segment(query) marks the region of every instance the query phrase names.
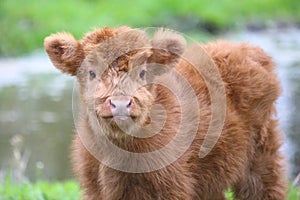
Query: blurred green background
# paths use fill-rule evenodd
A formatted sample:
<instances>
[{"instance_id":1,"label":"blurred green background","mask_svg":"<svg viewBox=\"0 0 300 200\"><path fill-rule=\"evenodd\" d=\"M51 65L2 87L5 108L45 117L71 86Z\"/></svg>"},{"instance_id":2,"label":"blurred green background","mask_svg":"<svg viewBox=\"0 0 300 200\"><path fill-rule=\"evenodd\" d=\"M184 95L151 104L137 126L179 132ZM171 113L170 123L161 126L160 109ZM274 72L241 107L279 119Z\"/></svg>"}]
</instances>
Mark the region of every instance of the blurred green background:
<instances>
[{"instance_id":1,"label":"blurred green background","mask_svg":"<svg viewBox=\"0 0 300 200\"><path fill-rule=\"evenodd\" d=\"M271 25L275 22L289 22L299 24L300 20L300 5L299 0L244 0L240 1L228 0L191 0L187 1L173 0L130 0L126 1L116 0L102 0L98 1L88 0L20 0L0 0L0 56L14 56L23 54L42 47L44 37L52 33L60 31L65 31L72 32L78 39L82 37L84 33L96 27L125 25L137 27L166 26L184 32L206 32L209 34L227 30L243 28L246 26L254 26L259 27Z\"/></svg>"},{"instance_id":2,"label":"blurred green background","mask_svg":"<svg viewBox=\"0 0 300 200\"><path fill-rule=\"evenodd\" d=\"M78 183L73 180L69 158L69 148L72 137L72 131L74 127L71 102L72 96L73 79L59 74L54 68L45 54L43 47L43 39L52 33L64 31L72 33L77 39L81 39L86 32L106 26L114 27L127 25L135 28L154 27L168 27L184 33L194 38L202 41L213 40L223 38L233 41L243 41L258 45L265 49L274 59L278 67L277 71L283 87L283 94L278 103L279 118L286 138L283 149L290 164L289 169L290 186L288 200L299 200L300 168L300 39L300 0L191 0L187 1L173 0L98 0L0 0L0 200L15 199L35 199L39 200L54 199L78 199L80 194ZM227 192L228 199L232 199L232 193Z\"/></svg>"}]
</instances>

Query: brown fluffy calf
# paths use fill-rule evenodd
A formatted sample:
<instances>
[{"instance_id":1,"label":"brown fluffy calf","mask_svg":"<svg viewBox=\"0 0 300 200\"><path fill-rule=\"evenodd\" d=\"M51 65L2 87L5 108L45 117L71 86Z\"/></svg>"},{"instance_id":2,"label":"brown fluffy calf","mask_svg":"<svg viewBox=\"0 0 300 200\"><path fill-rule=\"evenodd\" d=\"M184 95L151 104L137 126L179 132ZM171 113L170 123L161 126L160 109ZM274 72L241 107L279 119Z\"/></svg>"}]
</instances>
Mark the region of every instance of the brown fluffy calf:
<instances>
[{"instance_id":1,"label":"brown fluffy calf","mask_svg":"<svg viewBox=\"0 0 300 200\"><path fill-rule=\"evenodd\" d=\"M79 42L70 33L58 33L45 38L45 48L53 64L63 72L77 77L81 102L81 113L73 143L72 156L74 171L80 182L84 199L94 200L98 199L117 200L181 199L186 200L198 199L213 200L225 199L224 192L231 187L237 199L264 199L281 200L285 199L286 184L282 166L282 158L279 152L281 141L278 129L274 104L280 92L280 88L274 70L274 65L270 57L260 48L244 44L235 44L220 42L201 46L213 60L219 72L225 93L226 107L225 119L221 134L212 150L205 157L199 157L200 148L205 138L212 116L212 102L210 95L222 91L211 91L206 82L218 76L210 73L205 79L191 64L207 63L205 70L212 66L206 58L200 58L196 56L200 46L196 46L186 49L184 39L178 34L165 30L158 30L151 40L144 31L131 29L127 27L98 29L88 34ZM171 142L180 128L184 131L168 153L150 160L114 151L110 145L129 152L143 155L161 149ZM189 83L195 93L196 101L189 98L188 89L175 76L175 71ZM160 77L174 87L178 94L155 82ZM155 135L149 135L149 129L145 128L150 125L155 128L160 121L165 121ZM164 113L151 113L151 109L158 104L163 107ZM184 149L191 132L196 133L188 148ZM183 154L177 157L174 152L183 150ZM198 124L193 124L194 119L199 119ZM184 99L185 104L180 104L180 98ZM186 119L185 123L180 124L180 119Z\"/></svg>"}]
</instances>

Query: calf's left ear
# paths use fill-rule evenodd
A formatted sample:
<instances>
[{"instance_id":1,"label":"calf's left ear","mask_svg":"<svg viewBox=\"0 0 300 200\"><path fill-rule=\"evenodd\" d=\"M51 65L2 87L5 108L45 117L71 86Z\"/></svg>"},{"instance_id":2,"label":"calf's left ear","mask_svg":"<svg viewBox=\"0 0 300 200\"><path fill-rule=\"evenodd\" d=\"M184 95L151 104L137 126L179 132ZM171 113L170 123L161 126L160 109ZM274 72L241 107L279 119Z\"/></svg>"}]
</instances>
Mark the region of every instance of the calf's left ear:
<instances>
[{"instance_id":1,"label":"calf's left ear","mask_svg":"<svg viewBox=\"0 0 300 200\"><path fill-rule=\"evenodd\" d=\"M152 50L152 54L148 61L151 63L158 63L164 65L170 65L175 64L183 53L185 49L186 45L186 41L183 36L180 35L171 30L165 29L159 29L154 35L152 40L151 41Z\"/></svg>"},{"instance_id":2,"label":"calf's left ear","mask_svg":"<svg viewBox=\"0 0 300 200\"><path fill-rule=\"evenodd\" d=\"M44 43L44 47L50 59L54 66L63 72L72 75L76 75L76 71L80 66L84 58L84 52L82 46L79 41L78 41L69 33L58 33L49 36L45 38Z\"/></svg>"}]
</instances>

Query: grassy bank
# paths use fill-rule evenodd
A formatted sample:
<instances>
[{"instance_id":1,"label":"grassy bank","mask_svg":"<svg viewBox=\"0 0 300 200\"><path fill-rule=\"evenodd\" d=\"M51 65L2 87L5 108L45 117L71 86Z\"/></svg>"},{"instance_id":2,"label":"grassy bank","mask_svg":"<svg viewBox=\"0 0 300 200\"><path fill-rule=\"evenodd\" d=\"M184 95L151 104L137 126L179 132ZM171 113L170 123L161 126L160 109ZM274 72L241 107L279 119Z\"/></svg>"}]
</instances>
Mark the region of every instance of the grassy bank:
<instances>
[{"instance_id":1,"label":"grassy bank","mask_svg":"<svg viewBox=\"0 0 300 200\"><path fill-rule=\"evenodd\" d=\"M78 200L80 196L79 184L75 181L71 181L59 182L52 183L40 181L33 184L27 183L16 184L11 182L10 178L6 178L4 184L0 184L0 200Z\"/></svg>"},{"instance_id":2,"label":"grassy bank","mask_svg":"<svg viewBox=\"0 0 300 200\"><path fill-rule=\"evenodd\" d=\"M35 49L42 48L43 38L51 33L59 31L68 31L73 33L77 38L81 38L84 33L94 27L128 25L136 27L161 26L168 26L184 32L205 30L211 32L242 26L248 23L268 23L274 20L294 21L299 23L300 19L300 5L298 0L247 0L243 1L225 0L218 1L202 0L192 0L185 2L178 0L155 0L149 1L133 0L129 1L111 0L105 0L97 2L89 0L67 0L63 1L55 0L50 1L46 0L1 0L0 5L0 56L15 56L30 52Z\"/></svg>"},{"instance_id":3,"label":"grassy bank","mask_svg":"<svg viewBox=\"0 0 300 200\"><path fill-rule=\"evenodd\" d=\"M75 200L79 199L81 193L79 189L79 184L75 181L69 181L52 183L39 181L39 182L32 184L28 183L16 184L12 183L11 179L8 176L3 184L0 184L0 200ZM295 187L291 186L288 191L288 196L287 200L299 200L300 196L298 195L299 193ZM225 195L228 200L233 200L233 193L229 191Z\"/></svg>"},{"instance_id":4,"label":"grassy bank","mask_svg":"<svg viewBox=\"0 0 300 200\"><path fill-rule=\"evenodd\" d=\"M33 184L10 185L6 185L6 187L0 186L0 200L22 200L26 199L31 200L78 200L80 197L80 193L78 183L74 181L69 181L65 182L59 183L54 183L40 182ZM298 196L296 188L291 188L289 192L287 200L298 200L300 196ZM226 192L225 196L229 200L234 200L232 192Z\"/></svg>"}]
</instances>

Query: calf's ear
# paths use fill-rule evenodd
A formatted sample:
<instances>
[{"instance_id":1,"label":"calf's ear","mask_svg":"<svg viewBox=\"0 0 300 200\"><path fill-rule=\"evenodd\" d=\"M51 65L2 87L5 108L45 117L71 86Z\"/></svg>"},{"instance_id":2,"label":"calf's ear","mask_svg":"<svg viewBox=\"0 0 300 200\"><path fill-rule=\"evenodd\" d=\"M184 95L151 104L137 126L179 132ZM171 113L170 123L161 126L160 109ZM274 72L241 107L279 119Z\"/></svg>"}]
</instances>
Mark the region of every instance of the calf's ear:
<instances>
[{"instance_id":1,"label":"calf's ear","mask_svg":"<svg viewBox=\"0 0 300 200\"><path fill-rule=\"evenodd\" d=\"M151 57L149 58L149 62L152 63L158 63L164 65L169 65L174 66L173 64L177 63L177 62L184 51L186 46L186 41L183 36L180 35L171 30L165 29L159 29L154 35L152 41L151 39L152 52L153 50Z\"/></svg>"},{"instance_id":2,"label":"calf's ear","mask_svg":"<svg viewBox=\"0 0 300 200\"><path fill-rule=\"evenodd\" d=\"M76 71L80 66L84 58L84 54L82 46L79 41L78 41L69 33L56 33L45 38L44 43L44 47L50 59L54 66L63 72L72 75L76 75Z\"/></svg>"}]
</instances>

